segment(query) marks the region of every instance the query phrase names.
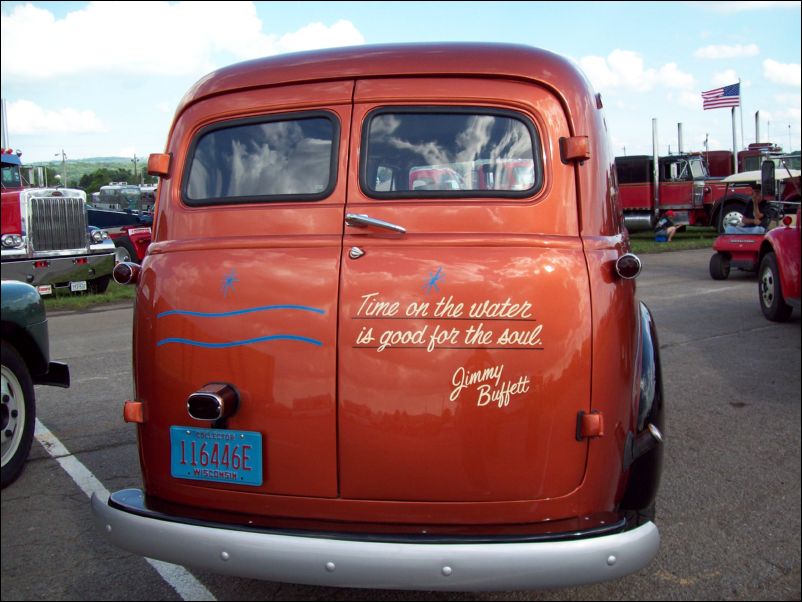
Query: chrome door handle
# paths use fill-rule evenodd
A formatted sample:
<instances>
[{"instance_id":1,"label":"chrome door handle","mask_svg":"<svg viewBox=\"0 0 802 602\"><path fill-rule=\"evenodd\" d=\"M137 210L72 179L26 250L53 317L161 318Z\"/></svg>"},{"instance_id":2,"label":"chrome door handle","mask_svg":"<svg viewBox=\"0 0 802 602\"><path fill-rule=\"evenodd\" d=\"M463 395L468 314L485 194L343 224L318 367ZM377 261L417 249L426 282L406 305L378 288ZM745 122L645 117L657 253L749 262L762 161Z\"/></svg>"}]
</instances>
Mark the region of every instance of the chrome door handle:
<instances>
[{"instance_id":1,"label":"chrome door handle","mask_svg":"<svg viewBox=\"0 0 802 602\"><path fill-rule=\"evenodd\" d=\"M406 229L404 227L374 218L372 218L364 214L356 214L346 213L345 221L348 226L364 228L370 226L389 230L393 232L404 234L406 233Z\"/></svg>"}]
</instances>

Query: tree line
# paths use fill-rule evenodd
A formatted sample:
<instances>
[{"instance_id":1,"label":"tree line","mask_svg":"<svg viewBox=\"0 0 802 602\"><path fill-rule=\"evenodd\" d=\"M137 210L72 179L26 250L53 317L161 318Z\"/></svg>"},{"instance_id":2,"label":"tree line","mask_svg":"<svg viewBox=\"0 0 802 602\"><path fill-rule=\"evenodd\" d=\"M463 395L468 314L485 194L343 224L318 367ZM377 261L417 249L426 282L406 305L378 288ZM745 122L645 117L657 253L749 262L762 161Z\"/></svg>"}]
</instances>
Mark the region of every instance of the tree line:
<instances>
[{"instance_id":1,"label":"tree line","mask_svg":"<svg viewBox=\"0 0 802 602\"><path fill-rule=\"evenodd\" d=\"M46 184L50 186L64 185L66 187L76 187L85 191L88 196L99 191L101 186L107 185L111 182L127 182L131 184L157 184L157 178L146 174L135 173L131 170L120 167L110 166L104 166L88 172L83 165L67 165L67 177L65 182L61 182L62 176L61 170L56 167L44 166L44 181L40 181L40 177L32 173L36 168L28 168L23 170L23 177L27 184L33 186L42 186Z\"/></svg>"}]
</instances>

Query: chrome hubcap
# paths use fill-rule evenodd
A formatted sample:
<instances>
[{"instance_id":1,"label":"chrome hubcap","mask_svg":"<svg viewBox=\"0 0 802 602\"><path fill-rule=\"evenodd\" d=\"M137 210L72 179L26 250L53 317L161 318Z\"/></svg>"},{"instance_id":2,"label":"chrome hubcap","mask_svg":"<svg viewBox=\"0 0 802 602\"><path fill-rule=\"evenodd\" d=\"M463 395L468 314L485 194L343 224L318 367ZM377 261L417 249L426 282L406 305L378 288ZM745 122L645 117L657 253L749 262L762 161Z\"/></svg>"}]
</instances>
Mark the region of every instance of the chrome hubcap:
<instances>
[{"instance_id":1,"label":"chrome hubcap","mask_svg":"<svg viewBox=\"0 0 802 602\"><path fill-rule=\"evenodd\" d=\"M762 301L765 307L770 308L774 300L775 290L774 274L770 268L763 271L761 278L761 285L760 283Z\"/></svg>"},{"instance_id":2,"label":"chrome hubcap","mask_svg":"<svg viewBox=\"0 0 802 602\"><path fill-rule=\"evenodd\" d=\"M130 255L126 249L122 247L116 247L115 251L116 261L117 263L130 262L131 260Z\"/></svg>"},{"instance_id":3,"label":"chrome hubcap","mask_svg":"<svg viewBox=\"0 0 802 602\"><path fill-rule=\"evenodd\" d=\"M21 385L12 371L3 365L1 369L2 377L1 391L2 399L2 407L0 411L0 416L2 429L0 433L2 454L2 466L6 466L18 448L22 438L25 422L25 406Z\"/></svg>"},{"instance_id":4,"label":"chrome hubcap","mask_svg":"<svg viewBox=\"0 0 802 602\"><path fill-rule=\"evenodd\" d=\"M741 223L743 218L743 213L737 210L733 210L726 213L723 221L724 225L728 225L734 222L737 223Z\"/></svg>"}]
</instances>

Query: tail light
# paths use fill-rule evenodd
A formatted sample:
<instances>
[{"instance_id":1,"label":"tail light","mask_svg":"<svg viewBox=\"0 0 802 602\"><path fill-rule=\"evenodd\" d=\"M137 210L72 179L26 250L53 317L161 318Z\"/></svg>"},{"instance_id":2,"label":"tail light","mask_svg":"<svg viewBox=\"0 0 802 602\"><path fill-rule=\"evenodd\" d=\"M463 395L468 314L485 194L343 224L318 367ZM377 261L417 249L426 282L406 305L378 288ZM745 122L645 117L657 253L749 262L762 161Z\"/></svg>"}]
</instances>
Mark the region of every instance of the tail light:
<instances>
[{"instance_id":1,"label":"tail light","mask_svg":"<svg viewBox=\"0 0 802 602\"><path fill-rule=\"evenodd\" d=\"M137 284L141 268L138 264L127 262L117 263L112 272L112 276L116 282L123 285Z\"/></svg>"},{"instance_id":2,"label":"tail light","mask_svg":"<svg viewBox=\"0 0 802 602\"><path fill-rule=\"evenodd\" d=\"M635 254L627 253L619 257L616 263L616 271L621 278L628 279L634 279L639 275L642 265L640 260Z\"/></svg>"}]
</instances>

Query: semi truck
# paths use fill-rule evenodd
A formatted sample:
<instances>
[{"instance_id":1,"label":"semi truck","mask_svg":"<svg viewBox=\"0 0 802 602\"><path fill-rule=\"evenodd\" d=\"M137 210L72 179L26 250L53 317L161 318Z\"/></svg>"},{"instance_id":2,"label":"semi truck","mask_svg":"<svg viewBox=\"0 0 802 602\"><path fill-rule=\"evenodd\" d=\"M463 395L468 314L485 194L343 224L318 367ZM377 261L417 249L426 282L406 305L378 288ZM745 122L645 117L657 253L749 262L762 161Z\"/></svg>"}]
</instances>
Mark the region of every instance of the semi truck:
<instances>
[{"instance_id":1,"label":"semi truck","mask_svg":"<svg viewBox=\"0 0 802 602\"><path fill-rule=\"evenodd\" d=\"M624 213L625 224L630 231L647 230L652 228L659 215L664 211L673 210L676 223L691 225L716 227L719 232L723 231L726 218L742 212L751 198L748 185L729 187L718 178L710 177L704 158L698 154L675 154L656 158L648 155L615 157L616 172L619 185L619 200Z\"/></svg>"},{"instance_id":2,"label":"semi truck","mask_svg":"<svg viewBox=\"0 0 802 602\"><path fill-rule=\"evenodd\" d=\"M2 256L1 270L3 280L17 280L35 286L41 295L53 294L55 288L68 289L73 292L84 291L103 293L108 286L115 263L115 245L103 229L90 227L87 215L86 194L82 190L58 187L54 188L26 188L21 177L21 152L2 148L2 230L0 237Z\"/></svg>"}]
</instances>

